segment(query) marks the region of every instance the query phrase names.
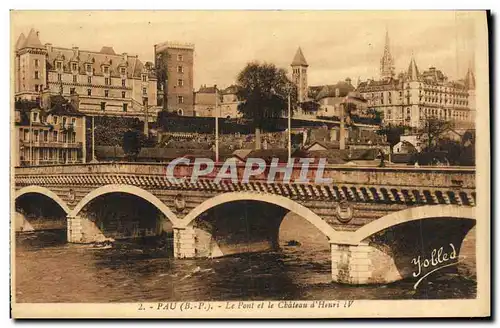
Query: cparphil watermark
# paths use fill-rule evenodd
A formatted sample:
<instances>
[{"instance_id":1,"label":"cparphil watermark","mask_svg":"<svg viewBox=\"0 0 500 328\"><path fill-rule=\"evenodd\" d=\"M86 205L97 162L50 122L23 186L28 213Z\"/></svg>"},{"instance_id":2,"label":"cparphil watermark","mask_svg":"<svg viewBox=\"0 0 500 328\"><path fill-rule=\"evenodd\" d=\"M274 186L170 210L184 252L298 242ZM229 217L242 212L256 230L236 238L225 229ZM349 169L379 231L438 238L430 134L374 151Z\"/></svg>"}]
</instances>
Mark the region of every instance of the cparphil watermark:
<instances>
[{"instance_id":1,"label":"cparphil watermark","mask_svg":"<svg viewBox=\"0 0 500 328\"><path fill-rule=\"evenodd\" d=\"M238 163L232 158L227 159L222 165L216 165L213 160L206 158L196 158L193 163L186 156L172 161L167 165L166 172L166 176L169 182L173 184L181 184L185 182L195 183L199 178L213 178L214 183L219 183L224 180L234 183L248 183L252 176L262 178L269 183L279 182L286 183L294 182L301 183L330 184L332 179L324 176L325 166L328 164L325 158L316 159L314 158L301 158L297 160L294 157L285 163L280 163L278 158L273 158L267 162L261 158L249 158L243 163ZM182 166L191 168L187 170L179 170Z\"/></svg>"}]
</instances>

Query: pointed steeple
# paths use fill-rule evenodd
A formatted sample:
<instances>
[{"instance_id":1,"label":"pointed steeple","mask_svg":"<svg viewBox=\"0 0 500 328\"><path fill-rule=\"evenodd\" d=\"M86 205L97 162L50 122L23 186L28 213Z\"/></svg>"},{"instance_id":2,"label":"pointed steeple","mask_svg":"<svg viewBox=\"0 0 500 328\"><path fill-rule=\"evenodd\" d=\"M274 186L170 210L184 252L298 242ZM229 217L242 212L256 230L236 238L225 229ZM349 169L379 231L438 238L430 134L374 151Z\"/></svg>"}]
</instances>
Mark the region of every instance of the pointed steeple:
<instances>
[{"instance_id":1,"label":"pointed steeple","mask_svg":"<svg viewBox=\"0 0 500 328\"><path fill-rule=\"evenodd\" d=\"M417 65L413 55L413 53L411 59L406 76L406 78L410 81L417 81L419 78L419 73Z\"/></svg>"},{"instance_id":2,"label":"pointed steeple","mask_svg":"<svg viewBox=\"0 0 500 328\"><path fill-rule=\"evenodd\" d=\"M26 40L26 38L24 34L25 33L21 33L15 45L15 50L16 50L20 49Z\"/></svg>"},{"instance_id":3,"label":"pointed steeple","mask_svg":"<svg viewBox=\"0 0 500 328\"><path fill-rule=\"evenodd\" d=\"M474 90L475 88L475 76L471 67L470 65L469 68L465 78L465 86L466 86L468 90Z\"/></svg>"},{"instance_id":4,"label":"pointed steeple","mask_svg":"<svg viewBox=\"0 0 500 328\"><path fill-rule=\"evenodd\" d=\"M384 52L380 62L380 70L381 78L389 78L394 76L395 74L394 59L391 54L390 51L390 42L388 30L386 29Z\"/></svg>"},{"instance_id":5,"label":"pointed steeple","mask_svg":"<svg viewBox=\"0 0 500 328\"><path fill-rule=\"evenodd\" d=\"M308 66L307 62L300 47L299 47L295 55L291 64L291 66Z\"/></svg>"},{"instance_id":6,"label":"pointed steeple","mask_svg":"<svg viewBox=\"0 0 500 328\"><path fill-rule=\"evenodd\" d=\"M44 47L40 41L38 34L39 33L32 28L29 33L22 47L36 48L40 48L43 49Z\"/></svg>"}]
</instances>

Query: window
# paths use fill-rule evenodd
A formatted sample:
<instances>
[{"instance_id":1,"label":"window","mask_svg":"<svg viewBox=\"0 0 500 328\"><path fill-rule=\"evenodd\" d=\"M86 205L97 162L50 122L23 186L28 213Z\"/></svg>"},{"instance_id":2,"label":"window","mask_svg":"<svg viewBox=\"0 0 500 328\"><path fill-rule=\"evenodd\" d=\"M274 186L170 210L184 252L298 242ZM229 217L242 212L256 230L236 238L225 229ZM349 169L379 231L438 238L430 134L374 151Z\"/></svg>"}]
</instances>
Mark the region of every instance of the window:
<instances>
[{"instance_id":1,"label":"window","mask_svg":"<svg viewBox=\"0 0 500 328\"><path fill-rule=\"evenodd\" d=\"M36 59L35 58L34 63L35 68L38 68L39 66L39 61L40 60Z\"/></svg>"},{"instance_id":2,"label":"window","mask_svg":"<svg viewBox=\"0 0 500 328\"><path fill-rule=\"evenodd\" d=\"M177 101L178 99L178 104L183 104L184 102L184 97L182 96L178 96L177 99L178 97Z\"/></svg>"},{"instance_id":3,"label":"window","mask_svg":"<svg viewBox=\"0 0 500 328\"><path fill-rule=\"evenodd\" d=\"M62 75L60 74L57 75L57 80L60 82L62 79Z\"/></svg>"},{"instance_id":4,"label":"window","mask_svg":"<svg viewBox=\"0 0 500 328\"><path fill-rule=\"evenodd\" d=\"M101 111L105 111L106 103L107 102L101 102L100 105Z\"/></svg>"},{"instance_id":5,"label":"window","mask_svg":"<svg viewBox=\"0 0 500 328\"><path fill-rule=\"evenodd\" d=\"M77 75L73 75L73 83L77 83Z\"/></svg>"},{"instance_id":6,"label":"window","mask_svg":"<svg viewBox=\"0 0 500 328\"><path fill-rule=\"evenodd\" d=\"M122 79L122 87L126 87L126 80L124 79Z\"/></svg>"},{"instance_id":7,"label":"window","mask_svg":"<svg viewBox=\"0 0 500 328\"><path fill-rule=\"evenodd\" d=\"M37 142L39 141L39 135L38 130L35 130L34 133L34 141Z\"/></svg>"},{"instance_id":8,"label":"window","mask_svg":"<svg viewBox=\"0 0 500 328\"><path fill-rule=\"evenodd\" d=\"M129 104L125 103L123 105L123 111L126 112L127 112L128 105Z\"/></svg>"},{"instance_id":9,"label":"window","mask_svg":"<svg viewBox=\"0 0 500 328\"><path fill-rule=\"evenodd\" d=\"M27 130L24 130L24 140L29 141L29 130L25 129Z\"/></svg>"},{"instance_id":10,"label":"window","mask_svg":"<svg viewBox=\"0 0 500 328\"><path fill-rule=\"evenodd\" d=\"M37 91L38 93L39 89L39 85L37 84L35 84L35 91Z\"/></svg>"},{"instance_id":11,"label":"window","mask_svg":"<svg viewBox=\"0 0 500 328\"><path fill-rule=\"evenodd\" d=\"M109 78L105 78L105 85L110 85L110 79Z\"/></svg>"},{"instance_id":12,"label":"window","mask_svg":"<svg viewBox=\"0 0 500 328\"><path fill-rule=\"evenodd\" d=\"M38 79L40 78L39 73L39 71L35 71L35 77L33 78Z\"/></svg>"},{"instance_id":13,"label":"window","mask_svg":"<svg viewBox=\"0 0 500 328\"><path fill-rule=\"evenodd\" d=\"M105 97L109 97L109 90L104 90Z\"/></svg>"},{"instance_id":14,"label":"window","mask_svg":"<svg viewBox=\"0 0 500 328\"><path fill-rule=\"evenodd\" d=\"M126 96L126 92L124 91L122 91L122 98L125 98Z\"/></svg>"},{"instance_id":15,"label":"window","mask_svg":"<svg viewBox=\"0 0 500 328\"><path fill-rule=\"evenodd\" d=\"M38 118L38 113L33 113L33 121L36 122L37 122Z\"/></svg>"},{"instance_id":16,"label":"window","mask_svg":"<svg viewBox=\"0 0 500 328\"><path fill-rule=\"evenodd\" d=\"M146 74L142 74L142 81L145 82L147 81L147 77Z\"/></svg>"},{"instance_id":17,"label":"window","mask_svg":"<svg viewBox=\"0 0 500 328\"><path fill-rule=\"evenodd\" d=\"M62 120L62 125L65 126L66 126L67 120L66 116L65 118L64 116Z\"/></svg>"},{"instance_id":18,"label":"window","mask_svg":"<svg viewBox=\"0 0 500 328\"><path fill-rule=\"evenodd\" d=\"M178 54L177 56L177 60L179 61L183 61L183 55L182 54Z\"/></svg>"},{"instance_id":19,"label":"window","mask_svg":"<svg viewBox=\"0 0 500 328\"><path fill-rule=\"evenodd\" d=\"M53 119L54 124L57 124L58 120L58 117L56 116L54 116Z\"/></svg>"},{"instance_id":20,"label":"window","mask_svg":"<svg viewBox=\"0 0 500 328\"><path fill-rule=\"evenodd\" d=\"M91 89L87 89L87 95L90 96L92 95L92 90Z\"/></svg>"},{"instance_id":21,"label":"window","mask_svg":"<svg viewBox=\"0 0 500 328\"><path fill-rule=\"evenodd\" d=\"M183 73L184 72L183 67L184 66L178 66L177 69L178 74L179 73Z\"/></svg>"},{"instance_id":22,"label":"window","mask_svg":"<svg viewBox=\"0 0 500 328\"><path fill-rule=\"evenodd\" d=\"M76 71L77 69L77 63L73 62L72 65L72 71Z\"/></svg>"},{"instance_id":23,"label":"window","mask_svg":"<svg viewBox=\"0 0 500 328\"><path fill-rule=\"evenodd\" d=\"M89 73L93 72L92 71L92 66L89 64L87 64L86 67L86 71Z\"/></svg>"},{"instance_id":24,"label":"window","mask_svg":"<svg viewBox=\"0 0 500 328\"><path fill-rule=\"evenodd\" d=\"M147 88L144 87L143 90L143 95L147 95Z\"/></svg>"},{"instance_id":25,"label":"window","mask_svg":"<svg viewBox=\"0 0 500 328\"><path fill-rule=\"evenodd\" d=\"M70 88L70 93L71 95L75 94L75 88Z\"/></svg>"},{"instance_id":26,"label":"window","mask_svg":"<svg viewBox=\"0 0 500 328\"><path fill-rule=\"evenodd\" d=\"M43 138L44 142L47 142L48 140L48 132L47 130L43 132Z\"/></svg>"},{"instance_id":27,"label":"window","mask_svg":"<svg viewBox=\"0 0 500 328\"><path fill-rule=\"evenodd\" d=\"M90 75L88 78L88 84L92 84L92 78Z\"/></svg>"},{"instance_id":28,"label":"window","mask_svg":"<svg viewBox=\"0 0 500 328\"><path fill-rule=\"evenodd\" d=\"M123 67L120 69L121 75L125 75L126 74L126 70L125 67Z\"/></svg>"},{"instance_id":29,"label":"window","mask_svg":"<svg viewBox=\"0 0 500 328\"><path fill-rule=\"evenodd\" d=\"M109 67L105 66L104 69L104 73L107 74L109 73Z\"/></svg>"},{"instance_id":30,"label":"window","mask_svg":"<svg viewBox=\"0 0 500 328\"><path fill-rule=\"evenodd\" d=\"M179 87L182 87L184 84L182 79L178 79L177 84Z\"/></svg>"},{"instance_id":31,"label":"window","mask_svg":"<svg viewBox=\"0 0 500 328\"><path fill-rule=\"evenodd\" d=\"M56 67L59 71L62 67L62 64L59 60L56 64Z\"/></svg>"},{"instance_id":32,"label":"window","mask_svg":"<svg viewBox=\"0 0 500 328\"><path fill-rule=\"evenodd\" d=\"M53 131L53 141L56 142L58 141L58 131Z\"/></svg>"}]
</instances>

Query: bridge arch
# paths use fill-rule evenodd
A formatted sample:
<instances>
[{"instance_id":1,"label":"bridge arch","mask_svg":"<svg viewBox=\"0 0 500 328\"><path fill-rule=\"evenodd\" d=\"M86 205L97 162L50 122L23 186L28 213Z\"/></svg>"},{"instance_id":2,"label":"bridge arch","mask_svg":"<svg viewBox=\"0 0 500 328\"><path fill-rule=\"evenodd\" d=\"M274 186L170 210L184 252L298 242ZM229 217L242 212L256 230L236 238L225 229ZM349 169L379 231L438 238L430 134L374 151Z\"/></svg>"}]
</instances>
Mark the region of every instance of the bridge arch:
<instances>
[{"instance_id":1,"label":"bridge arch","mask_svg":"<svg viewBox=\"0 0 500 328\"><path fill-rule=\"evenodd\" d=\"M100 187L92 191L85 196L67 216L76 217L81 210L91 201L99 196L111 193L122 193L131 194L136 196L147 201L153 205L159 210L171 221L173 225L178 225L179 220L175 214L171 211L169 207L164 204L161 200L147 190L134 186L130 185L118 184L113 184Z\"/></svg>"},{"instance_id":2,"label":"bridge arch","mask_svg":"<svg viewBox=\"0 0 500 328\"><path fill-rule=\"evenodd\" d=\"M34 193L41 194L51 199L57 203L63 210L68 215L71 211L66 202L61 199L58 195L49 189L44 187L38 186L28 186L16 191L15 197L16 199L22 196L23 195L30 193Z\"/></svg>"},{"instance_id":3,"label":"bridge arch","mask_svg":"<svg viewBox=\"0 0 500 328\"><path fill-rule=\"evenodd\" d=\"M392 213L369 223L356 231L351 236L351 244L359 244L361 241L378 232L396 225L408 222L431 218L452 219L467 219L476 220L475 215L475 208L473 207L458 206L452 205L431 205L427 206L414 207Z\"/></svg>"},{"instance_id":4,"label":"bridge arch","mask_svg":"<svg viewBox=\"0 0 500 328\"><path fill-rule=\"evenodd\" d=\"M288 198L278 195L247 192L228 192L214 197L207 200L202 203L189 212L182 221L182 226L186 227L200 215L212 208L222 204L237 201L254 201L272 204L288 210L302 217L322 232L330 241L336 232L331 226L314 212L302 205Z\"/></svg>"}]
</instances>

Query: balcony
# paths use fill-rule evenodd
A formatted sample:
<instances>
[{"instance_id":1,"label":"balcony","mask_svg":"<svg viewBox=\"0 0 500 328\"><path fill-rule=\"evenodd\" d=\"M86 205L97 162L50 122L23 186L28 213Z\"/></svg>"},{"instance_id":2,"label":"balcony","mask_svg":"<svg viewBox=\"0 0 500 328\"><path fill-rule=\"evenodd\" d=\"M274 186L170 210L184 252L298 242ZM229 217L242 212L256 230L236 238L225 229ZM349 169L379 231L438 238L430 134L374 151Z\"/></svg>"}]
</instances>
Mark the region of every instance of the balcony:
<instances>
[{"instance_id":1,"label":"balcony","mask_svg":"<svg viewBox=\"0 0 500 328\"><path fill-rule=\"evenodd\" d=\"M74 123L68 122L65 124L61 122L57 126L60 128L58 129L63 129L67 130L70 129L74 130L76 126Z\"/></svg>"},{"instance_id":2,"label":"balcony","mask_svg":"<svg viewBox=\"0 0 500 328\"><path fill-rule=\"evenodd\" d=\"M49 141L33 141L31 144L32 147L37 148L55 148L78 149L83 147L83 146L82 142L69 142ZM30 142L28 141L23 140L22 142L21 140L22 145L26 147L30 147Z\"/></svg>"}]
</instances>

